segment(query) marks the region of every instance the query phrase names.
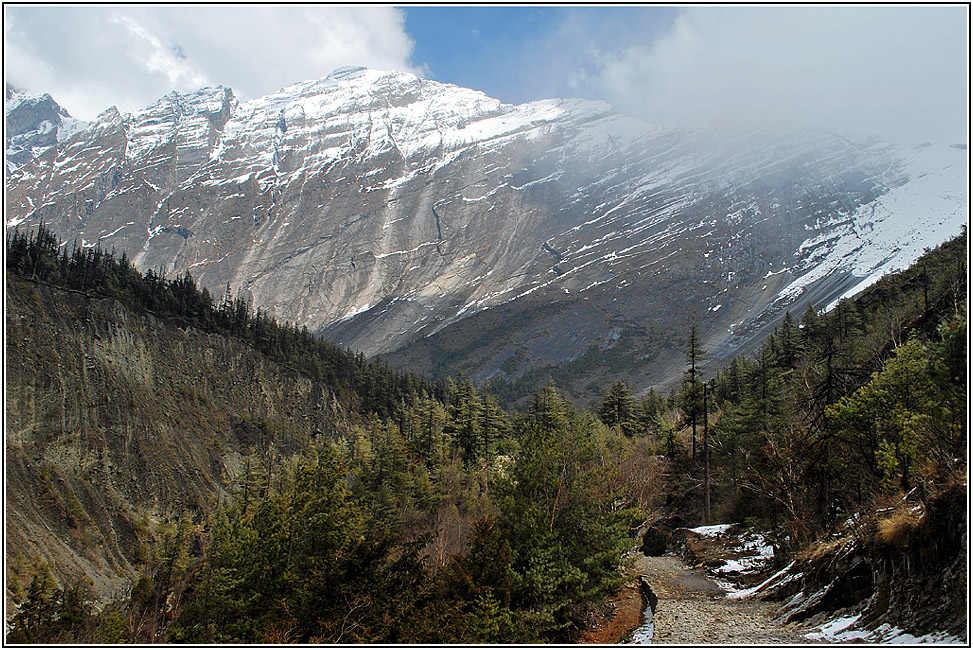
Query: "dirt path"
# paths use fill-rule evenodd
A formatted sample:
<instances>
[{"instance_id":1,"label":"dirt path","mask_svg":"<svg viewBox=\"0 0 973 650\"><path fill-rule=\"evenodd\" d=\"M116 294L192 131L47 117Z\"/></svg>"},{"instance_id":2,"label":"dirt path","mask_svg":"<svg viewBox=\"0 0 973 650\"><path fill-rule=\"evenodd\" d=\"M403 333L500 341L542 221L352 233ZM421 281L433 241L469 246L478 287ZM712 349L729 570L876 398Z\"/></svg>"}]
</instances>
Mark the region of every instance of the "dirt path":
<instances>
[{"instance_id":1,"label":"dirt path","mask_svg":"<svg viewBox=\"0 0 973 650\"><path fill-rule=\"evenodd\" d=\"M597 615L590 628L584 631L579 641L583 644L614 645L626 639L634 629L638 628L643 622L643 611L642 597L636 584L628 584L623 587L609 602L605 611Z\"/></svg>"},{"instance_id":2,"label":"dirt path","mask_svg":"<svg viewBox=\"0 0 973 650\"><path fill-rule=\"evenodd\" d=\"M658 599L654 620L653 644L806 644L811 642L802 635L804 628L794 625L782 626L771 621L776 604L757 600L730 600L723 598L723 590L699 573L686 569L679 558L673 556L651 557L640 556L634 567L638 574L644 575Z\"/></svg>"}]
</instances>

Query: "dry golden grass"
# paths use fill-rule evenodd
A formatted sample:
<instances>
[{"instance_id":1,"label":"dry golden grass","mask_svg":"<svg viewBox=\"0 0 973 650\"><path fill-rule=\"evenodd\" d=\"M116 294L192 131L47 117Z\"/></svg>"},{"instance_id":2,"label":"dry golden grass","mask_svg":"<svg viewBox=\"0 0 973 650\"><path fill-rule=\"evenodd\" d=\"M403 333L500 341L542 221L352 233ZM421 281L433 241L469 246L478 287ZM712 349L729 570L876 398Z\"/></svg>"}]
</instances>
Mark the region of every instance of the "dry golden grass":
<instances>
[{"instance_id":1,"label":"dry golden grass","mask_svg":"<svg viewBox=\"0 0 973 650\"><path fill-rule=\"evenodd\" d=\"M922 518L922 510L905 505L897 508L886 517L878 520L875 537L877 544L897 548L906 548L914 538Z\"/></svg>"},{"instance_id":2,"label":"dry golden grass","mask_svg":"<svg viewBox=\"0 0 973 650\"><path fill-rule=\"evenodd\" d=\"M841 538L821 541L812 544L803 550L798 556L802 561L815 561L839 549L847 544L850 539L846 537Z\"/></svg>"}]
</instances>

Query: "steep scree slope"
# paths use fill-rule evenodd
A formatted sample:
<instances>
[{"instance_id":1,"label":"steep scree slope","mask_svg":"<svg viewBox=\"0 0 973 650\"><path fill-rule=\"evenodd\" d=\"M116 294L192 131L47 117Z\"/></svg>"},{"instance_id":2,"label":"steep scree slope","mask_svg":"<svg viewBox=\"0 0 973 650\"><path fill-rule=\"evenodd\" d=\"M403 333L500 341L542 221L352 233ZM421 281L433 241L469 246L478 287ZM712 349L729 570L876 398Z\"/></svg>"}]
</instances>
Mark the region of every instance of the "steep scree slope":
<instances>
[{"instance_id":1,"label":"steep scree slope","mask_svg":"<svg viewBox=\"0 0 973 650\"><path fill-rule=\"evenodd\" d=\"M5 447L7 584L16 575L24 587L29 584L32 561L43 556L63 587L79 577L91 578L100 599L126 595L136 574L138 544L149 541L154 523L189 512L198 516L225 494L248 453L285 455L300 448L315 430L330 436L344 420L328 387L269 360L235 339L177 327L151 316L136 316L116 301L16 279L7 282Z\"/></svg>"}]
</instances>

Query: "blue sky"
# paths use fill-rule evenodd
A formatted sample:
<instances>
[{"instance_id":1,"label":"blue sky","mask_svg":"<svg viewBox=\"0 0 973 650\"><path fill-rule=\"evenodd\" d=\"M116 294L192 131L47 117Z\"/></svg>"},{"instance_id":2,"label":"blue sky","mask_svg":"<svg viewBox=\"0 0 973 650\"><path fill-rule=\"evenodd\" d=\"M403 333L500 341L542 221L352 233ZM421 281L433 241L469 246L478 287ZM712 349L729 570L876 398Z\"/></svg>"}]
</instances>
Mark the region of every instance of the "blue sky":
<instances>
[{"instance_id":1,"label":"blue sky","mask_svg":"<svg viewBox=\"0 0 973 650\"><path fill-rule=\"evenodd\" d=\"M678 9L663 7L558 7L554 6L496 7L405 7L405 27L415 42L412 58L431 78L477 89L511 104L555 96L578 96L583 89L571 84L573 78L570 72L584 69L593 48L603 49L606 42L638 42L648 44L670 29Z\"/></svg>"},{"instance_id":2,"label":"blue sky","mask_svg":"<svg viewBox=\"0 0 973 650\"><path fill-rule=\"evenodd\" d=\"M555 6L229 5L5 5L4 10L4 80L33 92L48 92L76 117L89 120L113 104L124 112L143 108L171 90L190 91L205 85L229 85L242 101L302 80L322 77L344 64L412 72L424 77L475 88L510 104L561 95L599 99L643 120L704 128L763 125L776 122L872 133L899 142L966 142L969 119L969 6L835 5L725 6Z\"/></svg>"}]
</instances>

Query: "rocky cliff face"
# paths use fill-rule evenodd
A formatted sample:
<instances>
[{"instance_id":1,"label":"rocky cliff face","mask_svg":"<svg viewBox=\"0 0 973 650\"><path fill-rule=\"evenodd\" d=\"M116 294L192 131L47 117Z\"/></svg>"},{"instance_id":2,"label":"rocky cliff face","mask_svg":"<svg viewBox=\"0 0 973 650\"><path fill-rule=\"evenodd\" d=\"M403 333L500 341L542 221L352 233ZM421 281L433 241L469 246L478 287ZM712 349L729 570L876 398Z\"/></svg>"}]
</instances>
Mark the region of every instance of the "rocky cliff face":
<instances>
[{"instance_id":1,"label":"rocky cliff face","mask_svg":"<svg viewBox=\"0 0 973 650\"><path fill-rule=\"evenodd\" d=\"M124 250L140 268L191 274L217 294L228 283L269 313L373 354L385 353L420 370L434 370L446 358L479 381L516 377L549 363L580 363L579 383L597 381L599 371L625 377L639 388L671 385L670 362L680 360L688 318L699 319L710 355L719 360L748 349L787 310L829 303L957 233L966 218L966 154L946 147L896 148L879 142L796 131L757 133L725 138L645 124L617 114L603 102L548 100L510 107L481 93L404 74L343 68L322 79L299 83L243 104L225 87L169 95L145 110L125 116L110 108L79 135L50 148L8 180L7 227L45 221L67 240Z\"/></svg>"},{"instance_id":2,"label":"rocky cliff face","mask_svg":"<svg viewBox=\"0 0 973 650\"><path fill-rule=\"evenodd\" d=\"M5 176L8 176L60 141L83 129L88 123L73 118L47 94L35 95L5 84Z\"/></svg>"},{"instance_id":3,"label":"rocky cliff face","mask_svg":"<svg viewBox=\"0 0 973 650\"><path fill-rule=\"evenodd\" d=\"M274 460L302 447L314 432L332 436L344 421L328 387L270 361L238 341L177 327L150 316L136 316L115 300L96 298L27 281L7 281L5 428L6 535L8 604L16 582L26 589L34 559L45 558L62 586L81 578L90 578L100 599L128 595L139 565L138 545L150 542L156 523L190 512L198 518L217 503L239 476L242 460L251 453Z\"/></svg>"},{"instance_id":4,"label":"rocky cliff face","mask_svg":"<svg viewBox=\"0 0 973 650\"><path fill-rule=\"evenodd\" d=\"M968 486L964 480L950 485L937 494L928 496L925 504L903 502L885 511L886 520L868 521L853 533L838 534L776 576L776 580L759 597L783 601L777 616L783 621L809 620L818 625L827 622L826 633L811 636L826 642L885 643L915 643L918 636L924 642L966 643L968 636ZM904 629L910 636L900 637Z\"/></svg>"}]
</instances>

